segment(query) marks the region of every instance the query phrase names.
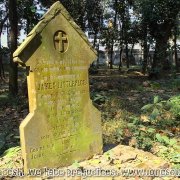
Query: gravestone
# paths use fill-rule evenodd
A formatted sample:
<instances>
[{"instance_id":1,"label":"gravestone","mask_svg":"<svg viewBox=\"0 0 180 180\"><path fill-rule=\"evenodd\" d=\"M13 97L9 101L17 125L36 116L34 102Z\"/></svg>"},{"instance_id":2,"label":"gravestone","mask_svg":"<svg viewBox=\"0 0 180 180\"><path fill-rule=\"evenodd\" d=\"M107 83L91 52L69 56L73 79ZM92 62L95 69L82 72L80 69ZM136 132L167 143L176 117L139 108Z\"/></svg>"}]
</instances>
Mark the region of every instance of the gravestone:
<instances>
[{"instance_id":1,"label":"gravestone","mask_svg":"<svg viewBox=\"0 0 180 180\"><path fill-rule=\"evenodd\" d=\"M88 69L90 65L96 58L96 53L89 43L85 35L75 23L60 2L56 2L44 16L41 20L29 34L26 39L14 53L14 61L27 67L28 73L27 79L28 83L29 109L29 114L23 121L20 126L20 136L24 166L26 173L30 168L57 167L61 167L69 165L76 161L83 160L91 157L95 154L101 153L102 149L102 136L100 112L93 106L90 99L89 90Z\"/></svg>"}]
</instances>

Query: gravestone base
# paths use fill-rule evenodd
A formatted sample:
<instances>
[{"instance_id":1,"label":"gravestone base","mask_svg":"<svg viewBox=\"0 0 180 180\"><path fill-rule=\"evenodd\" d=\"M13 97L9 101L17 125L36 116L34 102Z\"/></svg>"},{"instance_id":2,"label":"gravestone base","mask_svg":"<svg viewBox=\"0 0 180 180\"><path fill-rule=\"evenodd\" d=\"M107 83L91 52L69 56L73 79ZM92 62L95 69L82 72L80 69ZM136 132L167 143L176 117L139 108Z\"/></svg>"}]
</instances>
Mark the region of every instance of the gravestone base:
<instances>
[{"instance_id":1,"label":"gravestone base","mask_svg":"<svg viewBox=\"0 0 180 180\"><path fill-rule=\"evenodd\" d=\"M49 121L46 115L41 112L35 111L34 113L30 113L22 123L21 122L20 128L21 140L22 152L24 156L24 163L25 173L29 169L46 167L51 168L64 167L70 165L76 161L80 161L88 159L92 157L93 155L102 153L102 138L100 122L97 122L98 118L100 121L100 115L99 111L95 108L94 108L90 102L85 108L85 114L84 119L82 119L81 126L79 125L77 130L73 133L70 129L66 129L67 125L60 122L58 125L56 121ZM89 115L88 122L86 115ZM96 119L96 124L94 123L94 119ZM57 126L53 126L54 123Z\"/></svg>"}]
</instances>

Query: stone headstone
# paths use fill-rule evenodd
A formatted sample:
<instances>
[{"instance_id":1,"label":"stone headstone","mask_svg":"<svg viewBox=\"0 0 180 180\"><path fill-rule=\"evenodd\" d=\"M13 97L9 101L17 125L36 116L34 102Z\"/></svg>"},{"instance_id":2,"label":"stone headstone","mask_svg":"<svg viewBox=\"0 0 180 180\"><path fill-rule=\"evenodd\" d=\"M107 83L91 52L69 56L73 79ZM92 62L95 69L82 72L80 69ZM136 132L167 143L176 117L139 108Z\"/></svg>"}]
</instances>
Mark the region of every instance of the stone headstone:
<instances>
[{"instance_id":1,"label":"stone headstone","mask_svg":"<svg viewBox=\"0 0 180 180\"><path fill-rule=\"evenodd\" d=\"M20 137L25 171L31 168L56 167L61 167L72 164L73 162L92 157L95 154L101 153L102 149L102 136L100 112L93 106L90 99L89 90L88 69L90 65L96 58L96 53L91 46L84 34L75 23L62 5L57 1L44 16L42 19L29 34L26 39L14 53L14 61L27 67L28 73L27 79L28 83L29 109L29 114L23 121L20 126Z\"/></svg>"}]
</instances>

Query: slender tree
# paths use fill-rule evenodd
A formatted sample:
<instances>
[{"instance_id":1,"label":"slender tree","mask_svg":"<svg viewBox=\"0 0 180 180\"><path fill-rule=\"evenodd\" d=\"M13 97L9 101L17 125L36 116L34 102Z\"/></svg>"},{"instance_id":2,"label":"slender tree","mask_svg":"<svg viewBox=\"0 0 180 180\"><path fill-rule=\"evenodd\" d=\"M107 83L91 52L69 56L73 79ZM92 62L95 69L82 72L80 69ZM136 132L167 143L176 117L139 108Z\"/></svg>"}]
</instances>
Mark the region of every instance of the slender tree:
<instances>
[{"instance_id":1,"label":"slender tree","mask_svg":"<svg viewBox=\"0 0 180 180\"><path fill-rule=\"evenodd\" d=\"M176 23L173 30L173 36L174 50L175 64L177 73L179 71L179 67L180 63L178 60L178 50L177 39L180 33L179 26L179 17L176 19Z\"/></svg>"},{"instance_id":2,"label":"slender tree","mask_svg":"<svg viewBox=\"0 0 180 180\"><path fill-rule=\"evenodd\" d=\"M132 43L133 44L134 44L133 40L134 39L130 37L130 33L132 35L133 33L131 32L132 28L131 27L131 23L130 19L131 19L129 11L132 4L133 3L129 0L119 0L117 4L117 11L119 23L120 30L119 31L119 36L120 54L120 60L119 69L121 68L122 64L122 53L124 48L125 48L126 60L126 64L128 69L130 64L129 59L129 49L128 44Z\"/></svg>"},{"instance_id":3,"label":"slender tree","mask_svg":"<svg viewBox=\"0 0 180 180\"><path fill-rule=\"evenodd\" d=\"M93 33L94 37L93 44L94 48L99 45L97 42L98 36L97 38L99 31L100 33L101 28L103 25L103 8L101 2L102 0L99 1L93 0L89 1L87 1L86 6L86 13L87 27L88 31L91 31Z\"/></svg>"},{"instance_id":4,"label":"slender tree","mask_svg":"<svg viewBox=\"0 0 180 180\"><path fill-rule=\"evenodd\" d=\"M101 32L102 34L101 39L102 37L102 45L106 45L106 49L108 53L109 59L109 66L111 70L113 67L113 56L114 46L117 41L118 41L117 26L117 17L118 13L117 12L118 0L114 0L112 1L108 1L104 4L109 5L106 7L108 10L104 12L104 21L106 21L106 24L105 22L104 27Z\"/></svg>"},{"instance_id":5,"label":"slender tree","mask_svg":"<svg viewBox=\"0 0 180 180\"><path fill-rule=\"evenodd\" d=\"M148 43L148 27L146 22L142 21L141 27L142 29L142 34L143 48L143 60L142 69L142 73L145 74L147 72L148 58L149 49L148 46L149 48Z\"/></svg>"},{"instance_id":6,"label":"slender tree","mask_svg":"<svg viewBox=\"0 0 180 180\"><path fill-rule=\"evenodd\" d=\"M7 14L5 6L6 2L4 0L0 0L0 78L3 79L5 78L4 69L2 59L3 50L1 44L1 39L3 28L8 18L8 12Z\"/></svg>"},{"instance_id":7,"label":"slender tree","mask_svg":"<svg viewBox=\"0 0 180 180\"><path fill-rule=\"evenodd\" d=\"M8 15L7 13L0 23L0 77L1 79L5 78L4 69L2 59L2 55L3 53L1 45L1 41L2 31L5 23L8 17Z\"/></svg>"},{"instance_id":8,"label":"slender tree","mask_svg":"<svg viewBox=\"0 0 180 180\"><path fill-rule=\"evenodd\" d=\"M13 54L14 52L17 48L18 29L18 25L17 8L17 0L8 0L9 15L10 29L10 59L9 76L9 91L12 96L16 96L18 92L18 74L17 63L16 65L13 61Z\"/></svg>"},{"instance_id":9,"label":"slender tree","mask_svg":"<svg viewBox=\"0 0 180 180\"><path fill-rule=\"evenodd\" d=\"M39 1L35 0L18 0L17 3L18 20L19 24L18 29L24 29L25 33L28 34L31 30L38 22L39 18L42 16L38 13L37 8L38 3L40 7Z\"/></svg>"}]
</instances>

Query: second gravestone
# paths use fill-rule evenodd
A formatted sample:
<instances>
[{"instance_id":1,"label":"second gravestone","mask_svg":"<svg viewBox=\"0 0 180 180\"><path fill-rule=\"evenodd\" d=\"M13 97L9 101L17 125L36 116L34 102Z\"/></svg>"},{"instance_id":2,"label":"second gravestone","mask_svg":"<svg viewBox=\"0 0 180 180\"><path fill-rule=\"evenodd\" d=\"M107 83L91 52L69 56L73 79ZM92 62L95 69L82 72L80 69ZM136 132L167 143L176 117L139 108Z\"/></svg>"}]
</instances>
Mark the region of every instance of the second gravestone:
<instances>
[{"instance_id":1,"label":"second gravestone","mask_svg":"<svg viewBox=\"0 0 180 180\"><path fill-rule=\"evenodd\" d=\"M88 69L92 61L96 59L96 53L88 42L84 34L74 22L68 13L61 4L57 1L44 16L34 29L30 33L26 39L14 53L14 61L26 66L29 71L28 78L28 88L30 113L28 115L20 125L20 133L22 152L24 163L24 167L26 172L31 168L56 167L60 167L72 164L76 160L82 160L88 158L97 153L101 153L102 149L102 136L100 112L93 106L90 99L89 90Z\"/></svg>"}]
</instances>

